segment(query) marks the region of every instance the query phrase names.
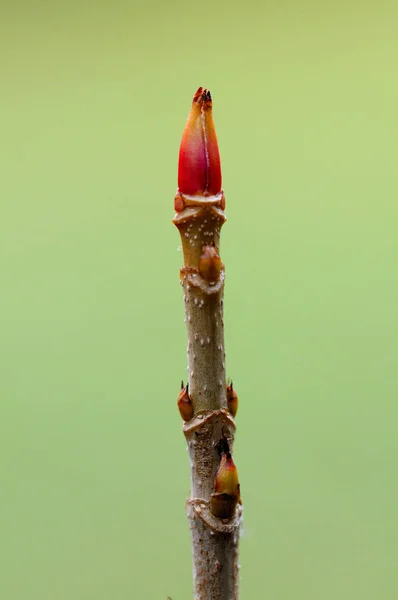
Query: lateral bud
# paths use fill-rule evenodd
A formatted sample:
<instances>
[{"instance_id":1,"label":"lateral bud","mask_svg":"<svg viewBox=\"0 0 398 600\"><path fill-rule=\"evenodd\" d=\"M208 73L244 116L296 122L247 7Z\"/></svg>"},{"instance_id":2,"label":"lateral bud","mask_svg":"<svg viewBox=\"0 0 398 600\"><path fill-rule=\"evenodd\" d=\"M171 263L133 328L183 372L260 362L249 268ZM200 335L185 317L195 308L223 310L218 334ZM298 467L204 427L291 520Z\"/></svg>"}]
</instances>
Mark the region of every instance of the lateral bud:
<instances>
[{"instance_id":1,"label":"lateral bud","mask_svg":"<svg viewBox=\"0 0 398 600\"><path fill-rule=\"evenodd\" d=\"M215 283L219 278L221 270L222 264L221 259L214 244L213 245L209 245L205 244L202 249L202 253L199 260L199 273L204 279L210 283Z\"/></svg>"},{"instance_id":2,"label":"lateral bud","mask_svg":"<svg viewBox=\"0 0 398 600\"><path fill-rule=\"evenodd\" d=\"M181 385L181 390L178 396L177 404L181 416L184 421L189 421L193 416L194 411L192 402L189 395L189 387L188 382L185 388L182 380Z\"/></svg>"},{"instance_id":3,"label":"lateral bud","mask_svg":"<svg viewBox=\"0 0 398 600\"><path fill-rule=\"evenodd\" d=\"M214 492L210 498L210 510L215 517L223 519L228 519L234 516L237 504L240 502L240 487L237 469L233 461L231 454L223 452L221 458L220 465L215 477L214 486Z\"/></svg>"},{"instance_id":4,"label":"lateral bud","mask_svg":"<svg viewBox=\"0 0 398 600\"><path fill-rule=\"evenodd\" d=\"M233 387L233 382L231 381L229 385L228 384L226 388L227 396L227 404L229 413L234 417L235 417L238 409L238 396L235 389Z\"/></svg>"}]
</instances>

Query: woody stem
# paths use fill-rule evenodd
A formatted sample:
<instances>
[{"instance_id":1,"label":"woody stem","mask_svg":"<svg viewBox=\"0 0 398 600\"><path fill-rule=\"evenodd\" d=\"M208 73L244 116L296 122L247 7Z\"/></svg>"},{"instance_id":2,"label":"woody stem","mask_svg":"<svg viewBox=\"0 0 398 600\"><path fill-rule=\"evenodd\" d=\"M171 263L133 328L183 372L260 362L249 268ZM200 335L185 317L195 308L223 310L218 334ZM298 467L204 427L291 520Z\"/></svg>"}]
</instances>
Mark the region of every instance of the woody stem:
<instances>
[{"instance_id":1,"label":"woody stem","mask_svg":"<svg viewBox=\"0 0 398 600\"><path fill-rule=\"evenodd\" d=\"M214 516L210 509L210 498L214 491L214 479L220 463L219 442L226 437L231 453L233 448L235 422L227 409L224 338L223 300L225 272L223 264L217 269L215 254L208 250L209 260L203 253L203 248L216 248L219 253L221 227L225 220L223 191L214 196L198 195L190 196L177 193L176 203L180 208L173 221L180 231L185 265L181 268L180 279L183 290L188 343L189 396L193 406L193 417L185 423L183 429L188 445L191 470L191 495L186 506L192 535L195 600L238 600L238 547L241 510L240 504L231 518L223 519Z\"/></svg>"}]
</instances>

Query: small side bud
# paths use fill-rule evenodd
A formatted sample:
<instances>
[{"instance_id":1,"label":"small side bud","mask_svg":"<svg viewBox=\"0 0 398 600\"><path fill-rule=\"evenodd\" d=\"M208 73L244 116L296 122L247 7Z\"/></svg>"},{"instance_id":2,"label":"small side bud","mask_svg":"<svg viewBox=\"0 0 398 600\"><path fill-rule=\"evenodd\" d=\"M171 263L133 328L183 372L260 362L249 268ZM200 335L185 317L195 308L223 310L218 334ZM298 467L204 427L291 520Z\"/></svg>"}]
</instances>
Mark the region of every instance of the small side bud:
<instances>
[{"instance_id":1,"label":"small side bud","mask_svg":"<svg viewBox=\"0 0 398 600\"><path fill-rule=\"evenodd\" d=\"M189 421L193 416L193 411L194 413L192 402L189 395L188 388L188 383L184 388L184 384L185 383L181 382L181 390L178 397L177 403L179 411L181 416L184 421Z\"/></svg>"},{"instance_id":2,"label":"small side bud","mask_svg":"<svg viewBox=\"0 0 398 600\"><path fill-rule=\"evenodd\" d=\"M228 495L235 495L239 485L238 474L237 469L230 453L223 453L221 457L220 465L215 477L214 486L214 491L217 493L224 493Z\"/></svg>"},{"instance_id":3,"label":"small side bud","mask_svg":"<svg viewBox=\"0 0 398 600\"><path fill-rule=\"evenodd\" d=\"M223 453L221 459L218 471L217 471L214 484L214 492L210 498L210 510L215 517L224 519L232 518L235 513L237 503L240 502L240 488L237 470L230 453Z\"/></svg>"},{"instance_id":4,"label":"small side bud","mask_svg":"<svg viewBox=\"0 0 398 600\"><path fill-rule=\"evenodd\" d=\"M238 409L238 396L235 389L234 390L232 380L231 382L226 388L227 396L227 400L228 410L232 417L235 417Z\"/></svg>"},{"instance_id":5,"label":"small side bud","mask_svg":"<svg viewBox=\"0 0 398 600\"><path fill-rule=\"evenodd\" d=\"M220 257L215 246L213 245L204 245L202 249L202 253L199 260L199 273L204 279L210 283L213 283L217 281L220 275L222 264Z\"/></svg>"}]
</instances>

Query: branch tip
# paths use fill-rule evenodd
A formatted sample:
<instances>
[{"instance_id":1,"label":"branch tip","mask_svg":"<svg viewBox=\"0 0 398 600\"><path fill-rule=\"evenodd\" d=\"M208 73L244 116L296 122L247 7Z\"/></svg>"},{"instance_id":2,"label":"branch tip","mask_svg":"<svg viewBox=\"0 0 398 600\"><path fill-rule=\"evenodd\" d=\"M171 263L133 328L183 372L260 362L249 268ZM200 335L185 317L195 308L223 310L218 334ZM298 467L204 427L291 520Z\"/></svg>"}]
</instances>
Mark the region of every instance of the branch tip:
<instances>
[{"instance_id":1,"label":"branch tip","mask_svg":"<svg viewBox=\"0 0 398 600\"><path fill-rule=\"evenodd\" d=\"M208 106L208 104L212 102L212 99L210 91L206 88L199 87L195 93L193 97L193 102L195 102L201 104L207 104L206 109Z\"/></svg>"},{"instance_id":2,"label":"branch tip","mask_svg":"<svg viewBox=\"0 0 398 600\"><path fill-rule=\"evenodd\" d=\"M212 96L207 88L199 87L193 96L191 109L182 135L178 164L178 187L174 202L176 212L173 221L180 233L183 253L183 265L180 271L180 282L183 288L185 317L188 339L188 383L181 382L177 403L180 414L184 422L182 428L187 442L191 471L191 491L187 512L191 528L194 565L195 599L237 600L239 593L238 549L240 524L242 515L238 474L232 455L236 425L234 418L237 410L237 395L231 381L226 382L223 297L224 293L225 269L219 254L221 228L226 219L224 212L225 205L218 145L212 114Z\"/></svg>"},{"instance_id":3,"label":"branch tip","mask_svg":"<svg viewBox=\"0 0 398 600\"><path fill-rule=\"evenodd\" d=\"M218 144L212 114L212 99L210 91L200 86L194 95L192 105L183 134L180 148L178 170L178 187L181 194L210 196L218 194L221 190L221 171Z\"/></svg>"}]
</instances>

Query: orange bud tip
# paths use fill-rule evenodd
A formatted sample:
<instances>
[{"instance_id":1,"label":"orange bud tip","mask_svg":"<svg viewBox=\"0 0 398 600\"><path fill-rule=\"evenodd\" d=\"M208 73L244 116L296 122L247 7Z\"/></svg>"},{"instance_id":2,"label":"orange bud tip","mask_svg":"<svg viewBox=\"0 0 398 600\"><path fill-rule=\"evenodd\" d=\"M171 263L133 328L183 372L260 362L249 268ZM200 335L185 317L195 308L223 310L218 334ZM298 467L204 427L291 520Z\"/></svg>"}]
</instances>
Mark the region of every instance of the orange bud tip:
<instances>
[{"instance_id":1,"label":"orange bud tip","mask_svg":"<svg viewBox=\"0 0 398 600\"><path fill-rule=\"evenodd\" d=\"M234 417L235 417L238 409L238 396L234 388L233 389L233 384L231 380L231 383L227 386L226 390L227 394L227 404L229 413Z\"/></svg>"},{"instance_id":2,"label":"orange bud tip","mask_svg":"<svg viewBox=\"0 0 398 600\"><path fill-rule=\"evenodd\" d=\"M207 281L211 283L215 283L218 279L220 275L222 265L220 257L214 245L204 245L202 249L202 253L199 260L199 272L202 277Z\"/></svg>"},{"instance_id":3,"label":"orange bud tip","mask_svg":"<svg viewBox=\"0 0 398 600\"><path fill-rule=\"evenodd\" d=\"M193 407L192 402L190 398L188 390L189 390L188 383L185 388L183 382L181 382L181 390L178 396L177 404L181 416L184 421L189 421L193 416Z\"/></svg>"},{"instance_id":4,"label":"orange bud tip","mask_svg":"<svg viewBox=\"0 0 398 600\"><path fill-rule=\"evenodd\" d=\"M178 186L180 193L188 195L217 195L221 190L221 170L218 144L212 114L212 98L209 90L199 87L193 98L192 107L185 126L180 147L178 169ZM177 203L176 211L180 205Z\"/></svg>"}]
</instances>

